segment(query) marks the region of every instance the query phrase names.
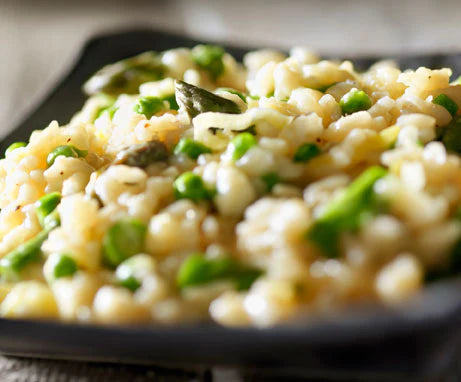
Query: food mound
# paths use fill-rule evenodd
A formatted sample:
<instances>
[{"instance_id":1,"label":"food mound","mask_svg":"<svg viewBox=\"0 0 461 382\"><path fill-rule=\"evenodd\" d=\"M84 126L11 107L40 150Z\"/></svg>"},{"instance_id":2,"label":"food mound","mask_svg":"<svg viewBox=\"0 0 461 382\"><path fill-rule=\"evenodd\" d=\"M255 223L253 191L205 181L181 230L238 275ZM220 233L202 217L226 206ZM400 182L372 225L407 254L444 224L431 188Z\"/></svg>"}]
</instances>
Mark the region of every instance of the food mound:
<instances>
[{"instance_id":1,"label":"food mound","mask_svg":"<svg viewBox=\"0 0 461 382\"><path fill-rule=\"evenodd\" d=\"M461 122L458 118L461 101L461 81L450 82L451 70L420 68L403 72L390 61L379 62L359 74L351 62L323 61L304 48L293 48L289 55L265 49L246 54L242 65L218 46L199 45L191 49L179 48L160 53L148 52L104 67L83 85L89 99L68 124L60 127L56 121L32 134L29 141L11 144L0 163L0 313L2 317L48 319L107 324L172 324L210 320L226 326L266 326L302 320L311 315L333 311L359 303L398 304L416 293L429 281L455 274L461 267Z\"/></svg>"}]
</instances>

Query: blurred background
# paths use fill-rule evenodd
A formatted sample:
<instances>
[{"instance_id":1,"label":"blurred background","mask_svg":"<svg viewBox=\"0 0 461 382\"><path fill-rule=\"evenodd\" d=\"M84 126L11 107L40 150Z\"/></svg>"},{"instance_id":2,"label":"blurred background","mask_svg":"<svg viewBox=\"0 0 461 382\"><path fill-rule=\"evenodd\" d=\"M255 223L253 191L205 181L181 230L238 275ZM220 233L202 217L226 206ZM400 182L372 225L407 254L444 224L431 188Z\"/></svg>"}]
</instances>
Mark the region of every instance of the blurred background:
<instances>
[{"instance_id":1,"label":"blurred background","mask_svg":"<svg viewBox=\"0 0 461 382\"><path fill-rule=\"evenodd\" d=\"M123 29L147 27L184 34L200 39L220 41L235 45L288 48L294 45L310 46L319 53L339 55L362 55L373 54L388 55L418 52L442 52L461 51L460 23L461 1L457 0L233 0L166 0L151 1L143 0L131 1L121 0L109 1L87 0L72 1L58 0L0 0L0 137L20 119L58 80L69 69L86 39L98 33Z\"/></svg>"}]
</instances>

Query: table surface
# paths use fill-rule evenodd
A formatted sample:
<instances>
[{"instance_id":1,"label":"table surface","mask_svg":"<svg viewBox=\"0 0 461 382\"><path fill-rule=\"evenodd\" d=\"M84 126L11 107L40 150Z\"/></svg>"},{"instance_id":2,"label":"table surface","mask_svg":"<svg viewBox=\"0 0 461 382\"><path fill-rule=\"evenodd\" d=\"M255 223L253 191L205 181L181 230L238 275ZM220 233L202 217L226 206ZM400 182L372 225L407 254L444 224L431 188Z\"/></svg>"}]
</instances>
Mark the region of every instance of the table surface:
<instances>
[{"instance_id":1,"label":"table surface","mask_svg":"<svg viewBox=\"0 0 461 382\"><path fill-rule=\"evenodd\" d=\"M147 27L187 34L193 37L253 46L288 47L295 45L309 46L320 53L347 54L389 54L407 52L440 52L461 51L461 40L459 36L459 15L461 11L461 1L455 0L358 0L352 1L330 0L290 0L286 1L266 0L247 1L199 0L192 2L185 0L127 2L123 0L115 0L110 3L91 0L81 0L76 2L11 0L0 0L0 126L0 138L8 132L59 79L70 67L84 42L93 35L104 31L137 27ZM164 368L51 361L0 357L0 382L14 382L152 381L266 381L275 379L231 369L214 368L210 370L188 371ZM456 375L442 381L457 381Z\"/></svg>"},{"instance_id":2,"label":"table surface","mask_svg":"<svg viewBox=\"0 0 461 382\"><path fill-rule=\"evenodd\" d=\"M5 382L146 382L151 381L174 382L300 382L304 381L313 382L329 382L323 378L279 377L254 371L245 371L229 368L216 367L208 369L186 370L153 366L145 366L97 363L46 360L0 356L0 381ZM461 378L461 366L458 362L444 377L427 380L417 380L423 382L459 382ZM371 382L370 378L348 378L346 379L335 379L336 382ZM399 382L395 379L391 379L387 382ZM407 379L398 380L408 382Z\"/></svg>"}]
</instances>

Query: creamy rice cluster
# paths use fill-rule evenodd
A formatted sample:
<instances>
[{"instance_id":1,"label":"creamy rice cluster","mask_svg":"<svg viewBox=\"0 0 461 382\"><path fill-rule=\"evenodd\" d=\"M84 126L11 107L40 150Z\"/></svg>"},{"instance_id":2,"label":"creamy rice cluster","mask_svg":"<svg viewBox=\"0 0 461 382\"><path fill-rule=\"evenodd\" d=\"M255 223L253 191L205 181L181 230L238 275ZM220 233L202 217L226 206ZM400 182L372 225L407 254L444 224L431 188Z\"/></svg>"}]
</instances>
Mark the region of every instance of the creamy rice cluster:
<instances>
[{"instance_id":1,"label":"creamy rice cluster","mask_svg":"<svg viewBox=\"0 0 461 382\"><path fill-rule=\"evenodd\" d=\"M66 126L55 122L31 135L29 142L16 142L0 161L0 316L11 318L56 319L107 324L171 324L211 320L226 326L270 326L359 303L376 302L398 304L416 293L429 282L461 271L461 159L460 80L451 81L452 70L424 68L402 71L391 61L379 62L360 74L349 61L324 61L305 48L293 48L289 55L267 49L248 53L241 64L219 47L200 44L192 49L181 48L159 53L150 52L104 67L84 85L89 100Z\"/></svg>"}]
</instances>

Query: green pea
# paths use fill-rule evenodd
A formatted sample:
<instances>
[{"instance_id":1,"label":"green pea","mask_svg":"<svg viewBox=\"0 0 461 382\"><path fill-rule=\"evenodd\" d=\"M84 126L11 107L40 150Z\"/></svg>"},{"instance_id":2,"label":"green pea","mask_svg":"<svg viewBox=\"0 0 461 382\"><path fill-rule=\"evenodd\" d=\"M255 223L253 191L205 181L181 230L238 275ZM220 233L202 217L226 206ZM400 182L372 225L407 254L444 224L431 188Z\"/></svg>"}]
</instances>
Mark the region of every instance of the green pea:
<instances>
[{"instance_id":1,"label":"green pea","mask_svg":"<svg viewBox=\"0 0 461 382\"><path fill-rule=\"evenodd\" d=\"M368 110L372 105L372 100L364 91L353 88L347 93L342 97L339 103L341 107L343 114L351 114L359 111Z\"/></svg>"},{"instance_id":2,"label":"green pea","mask_svg":"<svg viewBox=\"0 0 461 382\"><path fill-rule=\"evenodd\" d=\"M74 275L78 271L78 267L75 261L71 256L64 254L57 254L51 259L52 263L51 265L52 271L52 278L57 279L62 277L66 277Z\"/></svg>"},{"instance_id":3,"label":"green pea","mask_svg":"<svg viewBox=\"0 0 461 382\"><path fill-rule=\"evenodd\" d=\"M458 106L450 97L445 94L440 94L434 98L432 102L435 104L442 106L453 116L457 115L458 110Z\"/></svg>"},{"instance_id":4,"label":"green pea","mask_svg":"<svg viewBox=\"0 0 461 382\"><path fill-rule=\"evenodd\" d=\"M206 189L205 185L201 177L191 172L185 172L176 179L174 183L174 192L177 199L190 199L196 202L205 199L211 199L212 195L210 191Z\"/></svg>"},{"instance_id":5,"label":"green pea","mask_svg":"<svg viewBox=\"0 0 461 382\"><path fill-rule=\"evenodd\" d=\"M176 146L174 150L174 154L178 155L179 154L183 154L187 155L190 159L196 159L202 154L207 153L211 153L212 151L211 149L200 142L195 141L189 138L182 138Z\"/></svg>"},{"instance_id":6,"label":"green pea","mask_svg":"<svg viewBox=\"0 0 461 382\"><path fill-rule=\"evenodd\" d=\"M145 244L145 237L147 229L145 224L135 219L130 219L126 218L120 220L111 226L106 233L103 239L103 263L110 267L114 268L128 258L136 254L143 252Z\"/></svg>"},{"instance_id":7,"label":"green pea","mask_svg":"<svg viewBox=\"0 0 461 382\"><path fill-rule=\"evenodd\" d=\"M47 159L47 163L48 167L52 166L54 163L57 157L61 156L77 158L81 157L85 157L88 153L89 152L85 150L81 150L72 145L63 145L55 148L48 154Z\"/></svg>"},{"instance_id":8,"label":"green pea","mask_svg":"<svg viewBox=\"0 0 461 382\"><path fill-rule=\"evenodd\" d=\"M184 261L179 270L177 277L177 285L181 290L187 287L204 285L214 281L223 280L228 280L234 283L237 290L247 290L252 284L263 272L255 269L245 267L231 259L227 258L221 259L207 259L201 254L197 253L191 255Z\"/></svg>"},{"instance_id":9,"label":"green pea","mask_svg":"<svg viewBox=\"0 0 461 382\"><path fill-rule=\"evenodd\" d=\"M139 254L131 257L121 263L117 268L115 274L118 284L134 292L141 286L143 278L150 273L153 273L155 270L155 260L151 256L144 254Z\"/></svg>"},{"instance_id":10,"label":"green pea","mask_svg":"<svg viewBox=\"0 0 461 382\"><path fill-rule=\"evenodd\" d=\"M43 228L45 217L49 215L57 207L60 202L61 198L61 194L57 192L53 192L48 194L47 194L40 198L35 204L35 209L39 222Z\"/></svg>"},{"instance_id":11,"label":"green pea","mask_svg":"<svg viewBox=\"0 0 461 382\"><path fill-rule=\"evenodd\" d=\"M261 178L265 184L268 191L271 192L273 188L276 184L280 182L280 177L277 173L273 172L272 172L262 176Z\"/></svg>"},{"instance_id":12,"label":"green pea","mask_svg":"<svg viewBox=\"0 0 461 382\"><path fill-rule=\"evenodd\" d=\"M225 52L223 48L218 46L210 45L198 45L192 49L192 58L195 63L202 69L209 73L213 80L216 80L219 76L223 74L224 70L224 66L223 57Z\"/></svg>"},{"instance_id":13,"label":"green pea","mask_svg":"<svg viewBox=\"0 0 461 382\"><path fill-rule=\"evenodd\" d=\"M138 100L134 107L134 110L136 113L144 115L148 119L149 119L160 111L166 109L166 107L163 99L156 97L146 96L138 99Z\"/></svg>"},{"instance_id":14,"label":"green pea","mask_svg":"<svg viewBox=\"0 0 461 382\"><path fill-rule=\"evenodd\" d=\"M239 134L231 141L229 145L232 157L233 160L237 160L241 158L251 147L257 145L257 141L255 137L249 132Z\"/></svg>"},{"instance_id":15,"label":"green pea","mask_svg":"<svg viewBox=\"0 0 461 382\"><path fill-rule=\"evenodd\" d=\"M379 205L375 199L373 188L376 181L388 173L384 168L378 166L374 166L369 168L365 171L347 187L345 191L327 205L321 215L314 223L307 234L307 238L317 245L327 257L337 257L339 250L339 237L342 232L347 231L354 231L364 222L366 218L377 212Z\"/></svg>"},{"instance_id":16,"label":"green pea","mask_svg":"<svg viewBox=\"0 0 461 382\"><path fill-rule=\"evenodd\" d=\"M20 279L20 272L29 264L40 260L42 254L41 250L41 246L48 236L49 231L44 230L31 239L22 244L15 249L4 256L0 261L0 274L5 281L15 281Z\"/></svg>"},{"instance_id":17,"label":"green pea","mask_svg":"<svg viewBox=\"0 0 461 382\"><path fill-rule=\"evenodd\" d=\"M18 148L27 146L27 143L25 142L14 142L7 148L5 152L5 156L14 150Z\"/></svg>"},{"instance_id":18,"label":"green pea","mask_svg":"<svg viewBox=\"0 0 461 382\"><path fill-rule=\"evenodd\" d=\"M305 143L301 145L300 145L297 150L293 158L294 162L301 162L305 163L312 159L313 158L321 154L322 152L318 146L316 144L312 143Z\"/></svg>"}]
</instances>

